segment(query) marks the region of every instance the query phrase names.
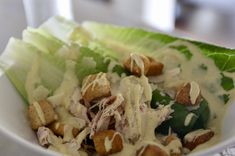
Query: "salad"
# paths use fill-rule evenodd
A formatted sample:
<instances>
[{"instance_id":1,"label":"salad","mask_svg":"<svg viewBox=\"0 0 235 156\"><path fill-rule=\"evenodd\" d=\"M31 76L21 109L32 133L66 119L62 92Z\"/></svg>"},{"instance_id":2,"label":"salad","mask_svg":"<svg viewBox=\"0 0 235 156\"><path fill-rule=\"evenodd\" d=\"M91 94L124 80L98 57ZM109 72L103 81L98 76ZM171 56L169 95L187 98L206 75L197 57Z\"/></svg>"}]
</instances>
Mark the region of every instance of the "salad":
<instances>
[{"instance_id":1,"label":"salad","mask_svg":"<svg viewBox=\"0 0 235 156\"><path fill-rule=\"evenodd\" d=\"M22 39L11 38L4 52L0 58L0 66L14 85L24 100L26 105L29 124L35 132L39 144L44 147L61 153L65 155L79 156L88 155L112 155L117 156L122 155L145 156L176 156L185 155L219 143L221 131L221 125L227 107L234 99L235 92L234 88L235 68L234 59L235 50L215 46L203 43L181 39L158 33L149 32L141 29L120 27L92 22L85 22L80 25L72 21L67 20L61 17L53 17L36 29L28 28L23 32Z\"/></svg>"}]
</instances>

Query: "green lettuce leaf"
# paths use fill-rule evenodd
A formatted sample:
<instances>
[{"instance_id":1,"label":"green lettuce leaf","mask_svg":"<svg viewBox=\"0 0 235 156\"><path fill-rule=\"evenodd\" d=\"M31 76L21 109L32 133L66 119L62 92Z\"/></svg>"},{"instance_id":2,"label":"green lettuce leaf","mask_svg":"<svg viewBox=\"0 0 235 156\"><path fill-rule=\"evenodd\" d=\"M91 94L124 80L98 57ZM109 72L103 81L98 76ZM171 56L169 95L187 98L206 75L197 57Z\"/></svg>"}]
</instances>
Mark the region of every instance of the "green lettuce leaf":
<instances>
[{"instance_id":1,"label":"green lettuce leaf","mask_svg":"<svg viewBox=\"0 0 235 156\"><path fill-rule=\"evenodd\" d=\"M66 19L62 17L58 16L51 18L40 26L39 28L52 35L57 38L66 43L70 43L70 37L72 33L78 25L76 22L69 20Z\"/></svg>"},{"instance_id":2,"label":"green lettuce leaf","mask_svg":"<svg viewBox=\"0 0 235 156\"><path fill-rule=\"evenodd\" d=\"M134 28L127 28L92 22L84 22L81 26L85 29L97 40L102 44L106 45L107 47L112 49L113 51L118 52L120 57L128 53L134 52L147 53L151 54L158 49L163 47L177 40L182 40L190 42L199 47L204 55L213 59L216 65L221 71L234 72L235 70L235 49L229 49L209 44L200 42L181 39L167 35L159 33L146 31L142 29ZM185 54L189 60L191 56L189 51L183 47L180 47L180 51Z\"/></svg>"},{"instance_id":3,"label":"green lettuce leaf","mask_svg":"<svg viewBox=\"0 0 235 156\"><path fill-rule=\"evenodd\" d=\"M23 31L23 41L24 41L31 44L40 50L40 51L53 54L59 50L65 43L64 43L58 39L41 29L39 29L27 28L27 29Z\"/></svg>"},{"instance_id":4,"label":"green lettuce leaf","mask_svg":"<svg viewBox=\"0 0 235 156\"><path fill-rule=\"evenodd\" d=\"M34 83L35 86L31 86L35 88L41 85L48 89L52 92L57 89L57 87L61 84L65 70L65 62L62 60L45 53L43 53L35 47L23 41L17 39L11 38L5 50L1 56L0 59L0 63L1 67L15 86L26 102L28 99L27 91L25 87L27 76L36 60L40 61L39 62L39 70L38 74L40 77L40 81L38 81L38 84ZM34 78L37 79L37 77Z\"/></svg>"}]
</instances>

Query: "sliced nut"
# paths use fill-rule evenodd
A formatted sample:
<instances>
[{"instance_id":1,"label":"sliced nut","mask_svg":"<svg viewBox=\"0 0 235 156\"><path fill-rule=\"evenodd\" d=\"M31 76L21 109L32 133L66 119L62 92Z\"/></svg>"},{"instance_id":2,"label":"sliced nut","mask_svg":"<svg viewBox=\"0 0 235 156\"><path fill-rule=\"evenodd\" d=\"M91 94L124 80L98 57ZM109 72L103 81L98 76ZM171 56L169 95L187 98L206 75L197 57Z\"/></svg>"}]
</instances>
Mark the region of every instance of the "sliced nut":
<instances>
[{"instance_id":1,"label":"sliced nut","mask_svg":"<svg viewBox=\"0 0 235 156\"><path fill-rule=\"evenodd\" d=\"M110 96L111 94L111 89L109 80L107 79L107 75L104 73L97 73L99 74L95 74L87 76L83 81L82 85L81 92L82 97L85 102L90 102L97 99L104 97Z\"/></svg>"},{"instance_id":2,"label":"sliced nut","mask_svg":"<svg viewBox=\"0 0 235 156\"><path fill-rule=\"evenodd\" d=\"M187 134L184 138L184 147L190 150L192 150L198 146L199 145L204 143L208 141L214 136L214 132L213 131L209 129L205 130L204 129L200 129L195 131L194 131Z\"/></svg>"},{"instance_id":3,"label":"sliced nut","mask_svg":"<svg viewBox=\"0 0 235 156\"><path fill-rule=\"evenodd\" d=\"M201 100L201 94L199 86L196 82L192 81L192 82L184 84L183 87L182 87L178 90L175 98L176 102L177 102L184 105L191 106L195 106L199 104Z\"/></svg>"},{"instance_id":4,"label":"sliced nut","mask_svg":"<svg viewBox=\"0 0 235 156\"><path fill-rule=\"evenodd\" d=\"M164 65L161 63L157 61L150 57L148 57L149 61L150 61L150 65L149 69L146 74L146 76L154 76L161 75L163 70Z\"/></svg>"},{"instance_id":5,"label":"sliced nut","mask_svg":"<svg viewBox=\"0 0 235 156\"><path fill-rule=\"evenodd\" d=\"M53 132L55 134L59 136L60 136L64 137L65 129L65 127L66 125L60 122L55 122L53 123L48 126ZM74 127L73 126L72 133L75 138L78 134L79 132L79 129L78 129Z\"/></svg>"},{"instance_id":6,"label":"sliced nut","mask_svg":"<svg viewBox=\"0 0 235 156\"><path fill-rule=\"evenodd\" d=\"M181 141L176 135L172 134L168 136L167 136L165 140L166 147L169 149L170 155L171 156L181 156L182 154L182 147L183 149Z\"/></svg>"},{"instance_id":7,"label":"sliced nut","mask_svg":"<svg viewBox=\"0 0 235 156\"><path fill-rule=\"evenodd\" d=\"M98 154L104 156L115 153L120 152L123 148L123 141L121 136L120 133L117 132L113 130L104 130L106 131L101 131L94 134L93 139L95 147L96 150Z\"/></svg>"},{"instance_id":8,"label":"sliced nut","mask_svg":"<svg viewBox=\"0 0 235 156\"><path fill-rule=\"evenodd\" d=\"M150 145L143 146L138 150L137 151L136 156L168 156L168 152L167 154L163 149L156 145L152 145L148 144Z\"/></svg>"},{"instance_id":9,"label":"sliced nut","mask_svg":"<svg viewBox=\"0 0 235 156\"><path fill-rule=\"evenodd\" d=\"M150 60L145 56L137 54L132 53L128 59L124 62L124 67L133 74L137 76L141 76L142 74L146 75L150 67Z\"/></svg>"},{"instance_id":10,"label":"sliced nut","mask_svg":"<svg viewBox=\"0 0 235 156\"><path fill-rule=\"evenodd\" d=\"M57 115L54 110L52 105L47 101L45 100L43 100L38 102L34 102L29 106L28 110L28 114L32 129L35 130L37 130L39 127L47 125L53 122L58 119Z\"/></svg>"}]
</instances>

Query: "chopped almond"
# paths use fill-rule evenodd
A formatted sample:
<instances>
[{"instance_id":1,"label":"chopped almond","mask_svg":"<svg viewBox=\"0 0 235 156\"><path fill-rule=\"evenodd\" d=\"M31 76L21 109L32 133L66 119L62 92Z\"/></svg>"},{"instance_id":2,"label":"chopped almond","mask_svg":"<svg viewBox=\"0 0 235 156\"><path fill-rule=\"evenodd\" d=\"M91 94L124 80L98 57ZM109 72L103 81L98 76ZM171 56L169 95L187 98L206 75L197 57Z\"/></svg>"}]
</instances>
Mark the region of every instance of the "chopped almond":
<instances>
[{"instance_id":1,"label":"chopped almond","mask_svg":"<svg viewBox=\"0 0 235 156\"><path fill-rule=\"evenodd\" d=\"M121 136L120 133L117 132L113 130L104 130L106 131L101 131L94 134L93 139L95 147L96 150L98 154L104 156L115 153L120 152L123 148L123 141Z\"/></svg>"},{"instance_id":2,"label":"chopped almond","mask_svg":"<svg viewBox=\"0 0 235 156\"><path fill-rule=\"evenodd\" d=\"M161 63L157 61L150 57L147 58L150 60L150 65L149 69L146 74L148 76L154 76L161 75L163 70L164 65Z\"/></svg>"},{"instance_id":3,"label":"chopped almond","mask_svg":"<svg viewBox=\"0 0 235 156\"><path fill-rule=\"evenodd\" d=\"M182 87L178 90L175 98L176 102L179 102L177 103L185 105L190 106L195 106L199 104L201 100L201 94L199 86L196 82L192 81L192 82L184 84L183 87Z\"/></svg>"},{"instance_id":4,"label":"chopped almond","mask_svg":"<svg viewBox=\"0 0 235 156\"><path fill-rule=\"evenodd\" d=\"M200 129L195 131L194 131L187 134L184 138L184 147L190 150L192 150L198 146L199 145L204 143L208 141L214 136L214 132L211 130L207 129L207 130Z\"/></svg>"},{"instance_id":5,"label":"chopped almond","mask_svg":"<svg viewBox=\"0 0 235 156\"><path fill-rule=\"evenodd\" d=\"M141 76L142 74L146 75L150 67L150 60L145 56L137 54L132 53L128 59L124 62L124 67L133 74L137 76Z\"/></svg>"},{"instance_id":6,"label":"chopped almond","mask_svg":"<svg viewBox=\"0 0 235 156\"><path fill-rule=\"evenodd\" d=\"M63 136L62 137L64 136L65 128L66 125L62 123L58 122L55 122L53 123L48 126L53 132L55 134L59 136ZM75 138L78 134L79 132L79 129L78 129L74 127L73 126L72 133Z\"/></svg>"},{"instance_id":7,"label":"chopped almond","mask_svg":"<svg viewBox=\"0 0 235 156\"><path fill-rule=\"evenodd\" d=\"M31 125L31 126L33 130L37 130L39 127L47 125L53 122L58 119L57 115L54 110L53 107L48 101L44 100L43 101L35 102L34 102L29 106L28 111L29 118Z\"/></svg>"},{"instance_id":8,"label":"chopped almond","mask_svg":"<svg viewBox=\"0 0 235 156\"><path fill-rule=\"evenodd\" d=\"M148 146L143 146L138 150L137 151L136 156L168 156L168 153L167 153L161 148L156 145L146 145Z\"/></svg>"},{"instance_id":9,"label":"chopped almond","mask_svg":"<svg viewBox=\"0 0 235 156\"><path fill-rule=\"evenodd\" d=\"M83 81L81 91L82 97L85 102L90 102L97 99L104 97L110 96L111 94L111 89L109 80L107 79L107 75L104 73L97 73L99 74L95 74L87 76Z\"/></svg>"}]
</instances>

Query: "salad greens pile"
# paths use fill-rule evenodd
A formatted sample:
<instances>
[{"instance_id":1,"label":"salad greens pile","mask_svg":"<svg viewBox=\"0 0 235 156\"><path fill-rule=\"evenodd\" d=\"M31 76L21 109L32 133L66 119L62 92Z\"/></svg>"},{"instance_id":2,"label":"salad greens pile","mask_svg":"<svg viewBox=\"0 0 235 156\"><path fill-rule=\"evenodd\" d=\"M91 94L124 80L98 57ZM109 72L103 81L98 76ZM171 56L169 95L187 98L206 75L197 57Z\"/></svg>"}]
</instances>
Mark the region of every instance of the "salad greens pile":
<instances>
[{"instance_id":1,"label":"salad greens pile","mask_svg":"<svg viewBox=\"0 0 235 156\"><path fill-rule=\"evenodd\" d=\"M74 22L65 19L61 17L53 17L36 29L28 28L24 31L22 40L11 38L4 52L0 58L0 65L27 103L30 103L28 95L29 90L33 94L38 94L43 97L44 96L52 95L61 84L63 80L69 61L73 61L76 75L81 85L81 82L85 76L100 72L107 72L111 61L116 63L112 71L122 75L122 73L129 74L122 66L120 62L124 56L126 56L133 52L145 54L151 56L155 55L158 50L169 45L169 44L178 40L185 40L159 33L151 32L136 28L127 28L91 22L85 22L80 25ZM189 111L182 105L175 104L171 107L174 111L171 119L162 124L156 131L160 131L165 134L170 126L177 133L183 135L191 131L192 129L205 128L210 115L209 107L205 99L200 104L200 109ZM205 56L212 59L220 70L222 75L221 86L227 91L234 88L234 84L233 79L222 74L223 71L230 72L235 72L235 50L220 47L195 41L188 41L197 46ZM158 90L154 90L151 105L152 108L157 108L159 104L166 105L173 101L170 96L164 95ZM181 46L174 46L170 47L185 55L189 61L192 56L191 52L185 45ZM193 118L188 126L184 128L184 118L191 112L197 114ZM225 103L229 100L229 93L221 96ZM202 64L200 68L207 70L206 66ZM27 76L30 70L31 75ZM28 81L30 76L32 80Z\"/></svg>"}]
</instances>

